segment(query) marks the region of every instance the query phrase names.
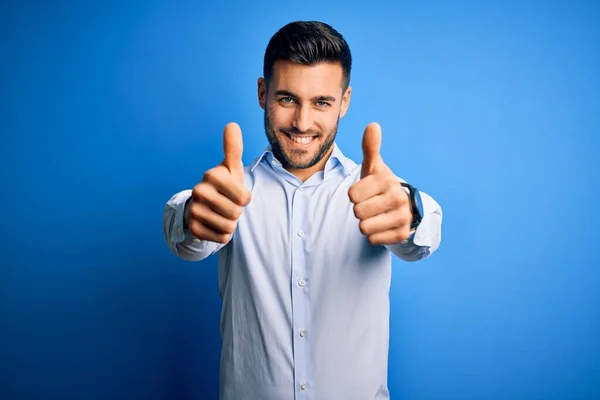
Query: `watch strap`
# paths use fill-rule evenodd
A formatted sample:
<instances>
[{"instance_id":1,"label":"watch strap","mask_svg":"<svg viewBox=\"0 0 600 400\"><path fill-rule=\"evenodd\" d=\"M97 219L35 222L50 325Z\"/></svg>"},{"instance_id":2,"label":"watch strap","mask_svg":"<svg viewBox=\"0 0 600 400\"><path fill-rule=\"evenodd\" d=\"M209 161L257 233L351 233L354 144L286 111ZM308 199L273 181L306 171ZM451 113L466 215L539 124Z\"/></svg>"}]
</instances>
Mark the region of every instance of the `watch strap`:
<instances>
[{"instance_id":1,"label":"watch strap","mask_svg":"<svg viewBox=\"0 0 600 400\"><path fill-rule=\"evenodd\" d=\"M408 183L404 182L399 182L402 186L408 189L409 201L413 217L411 224L411 229L414 229L418 227L423 217L423 209L421 196L419 191L415 187Z\"/></svg>"}]
</instances>

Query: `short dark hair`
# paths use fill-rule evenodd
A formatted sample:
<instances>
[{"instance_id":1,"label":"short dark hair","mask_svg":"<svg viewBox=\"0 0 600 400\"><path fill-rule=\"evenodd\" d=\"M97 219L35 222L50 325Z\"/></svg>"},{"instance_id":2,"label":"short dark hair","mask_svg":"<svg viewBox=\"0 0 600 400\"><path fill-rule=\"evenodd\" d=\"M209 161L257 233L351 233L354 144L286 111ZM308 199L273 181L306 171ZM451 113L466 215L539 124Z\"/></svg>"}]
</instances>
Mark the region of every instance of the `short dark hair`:
<instances>
[{"instance_id":1,"label":"short dark hair","mask_svg":"<svg viewBox=\"0 0 600 400\"><path fill-rule=\"evenodd\" d=\"M268 85L272 76L274 64L279 60L288 60L295 63L309 66L322 62L340 63L343 70L343 89L346 90L350 82L352 59L350 48L343 36L331 26L325 23L316 21L296 21L283 26L270 40L265 52L263 69L264 79Z\"/></svg>"}]
</instances>

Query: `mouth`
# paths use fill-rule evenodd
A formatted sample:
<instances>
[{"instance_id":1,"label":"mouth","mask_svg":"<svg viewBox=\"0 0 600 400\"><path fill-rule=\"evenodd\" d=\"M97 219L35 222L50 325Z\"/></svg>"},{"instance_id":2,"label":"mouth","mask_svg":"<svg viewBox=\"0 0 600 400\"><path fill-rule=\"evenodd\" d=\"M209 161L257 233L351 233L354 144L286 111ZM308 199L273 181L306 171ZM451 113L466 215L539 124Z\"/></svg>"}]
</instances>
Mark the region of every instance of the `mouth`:
<instances>
[{"instance_id":1,"label":"mouth","mask_svg":"<svg viewBox=\"0 0 600 400\"><path fill-rule=\"evenodd\" d=\"M289 138L291 142L298 146L298 145L302 147L308 147L317 137L318 136L298 135L286 133L284 134Z\"/></svg>"}]
</instances>

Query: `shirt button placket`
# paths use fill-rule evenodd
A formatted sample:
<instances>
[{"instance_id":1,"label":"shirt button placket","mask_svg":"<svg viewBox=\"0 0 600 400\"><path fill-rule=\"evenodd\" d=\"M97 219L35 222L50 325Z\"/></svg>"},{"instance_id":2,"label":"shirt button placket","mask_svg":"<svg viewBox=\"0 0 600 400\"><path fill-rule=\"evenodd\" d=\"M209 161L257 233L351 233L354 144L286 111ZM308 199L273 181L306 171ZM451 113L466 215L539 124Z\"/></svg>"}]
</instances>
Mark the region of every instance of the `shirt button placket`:
<instances>
[{"instance_id":1,"label":"shirt button placket","mask_svg":"<svg viewBox=\"0 0 600 400\"><path fill-rule=\"evenodd\" d=\"M309 288L307 273L305 253L305 248L307 236L306 227L306 222L309 215L307 212L307 201L302 191L298 189L294 194L292 205L292 232L294 232L294 237L292 241L292 278L294 282L292 293L293 321L293 330L300 333L294 336L294 375L296 383L295 388L297 398L307 398L309 390L308 373L308 358L309 352L306 339L307 320L309 316L309 309L307 291Z\"/></svg>"}]
</instances>

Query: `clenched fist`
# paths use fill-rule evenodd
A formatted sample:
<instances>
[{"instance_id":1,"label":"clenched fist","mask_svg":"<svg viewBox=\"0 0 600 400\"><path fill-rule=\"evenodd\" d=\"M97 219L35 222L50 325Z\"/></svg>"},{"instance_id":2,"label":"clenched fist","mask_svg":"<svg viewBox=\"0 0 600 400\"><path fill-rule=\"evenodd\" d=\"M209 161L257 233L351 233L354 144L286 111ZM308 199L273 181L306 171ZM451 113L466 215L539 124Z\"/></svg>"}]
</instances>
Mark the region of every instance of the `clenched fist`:
<instances>
[{"instance_id":1,"label":"clenched fist","mask_svg":"<svg viewBox=\"0 0 600 400\"><path fill-rule=\"evenodd\" d=\"M244 207L248 205L252 195L244 185L244 167L242 161L243 144L241 129L236 123L230 123L224 129L224 159L221 164L205 172L202 181L193 188L192 197L185 211L185 219L187 227L196 238L219 243L227 243L236 229L238 220L242 213Z\"/></svg>"}]
</instances>

